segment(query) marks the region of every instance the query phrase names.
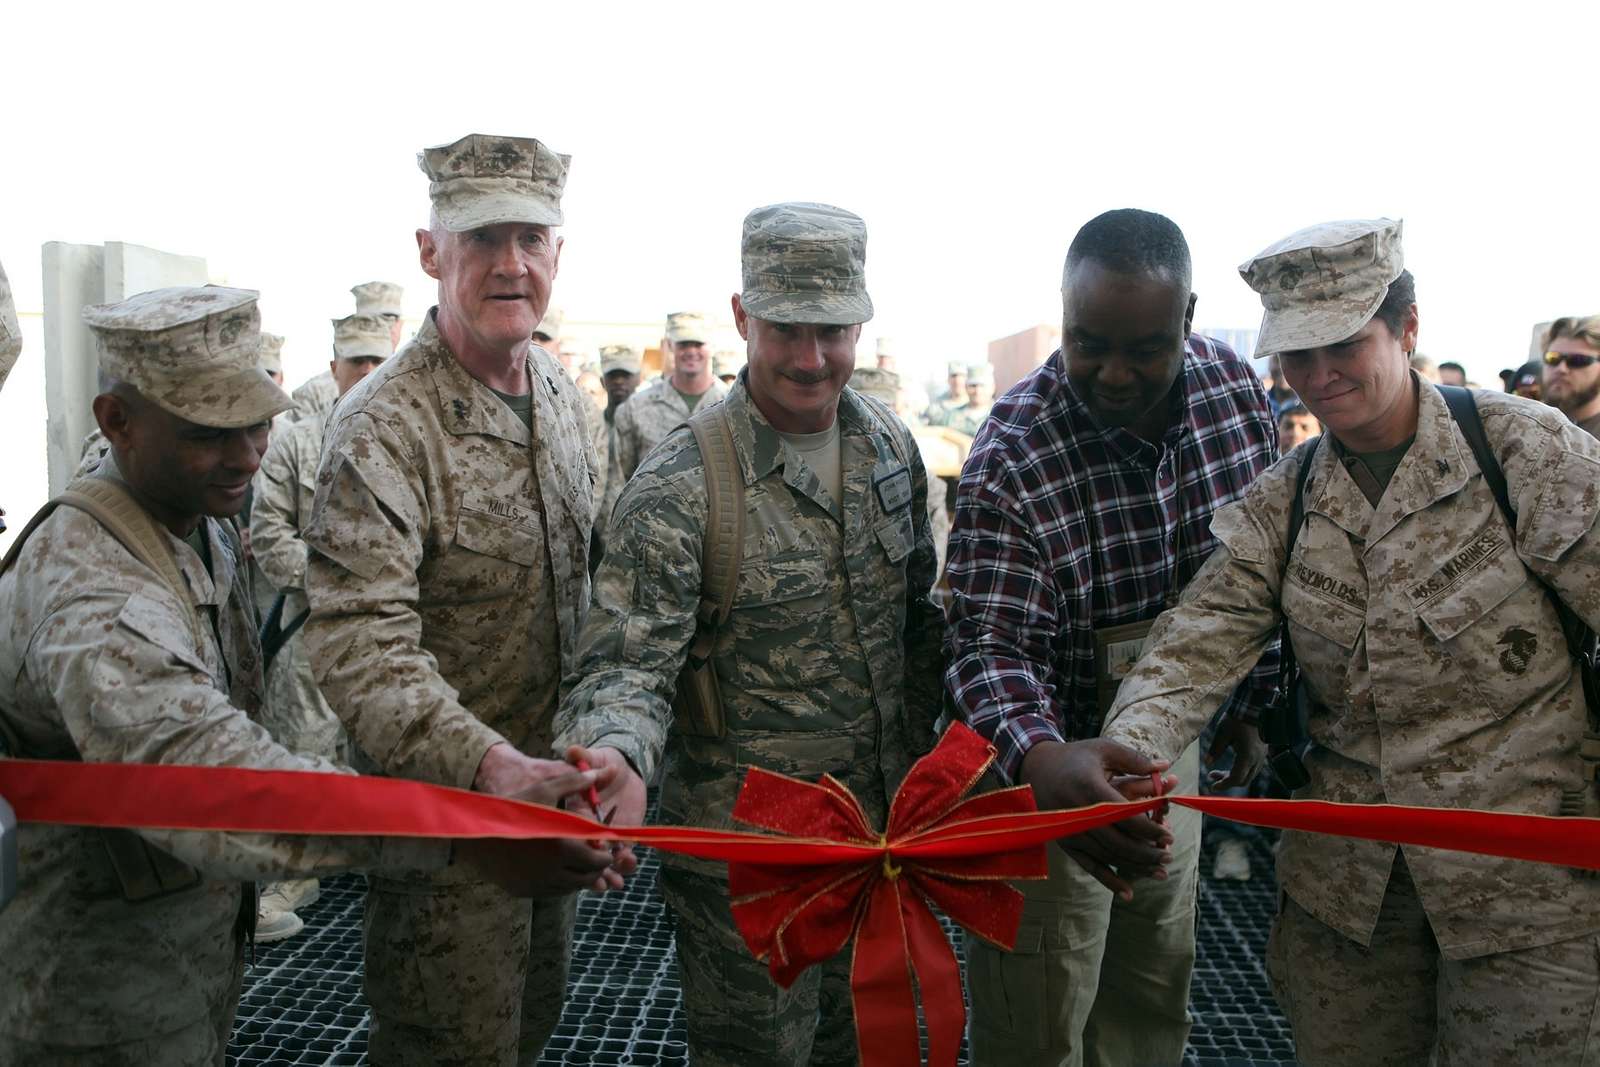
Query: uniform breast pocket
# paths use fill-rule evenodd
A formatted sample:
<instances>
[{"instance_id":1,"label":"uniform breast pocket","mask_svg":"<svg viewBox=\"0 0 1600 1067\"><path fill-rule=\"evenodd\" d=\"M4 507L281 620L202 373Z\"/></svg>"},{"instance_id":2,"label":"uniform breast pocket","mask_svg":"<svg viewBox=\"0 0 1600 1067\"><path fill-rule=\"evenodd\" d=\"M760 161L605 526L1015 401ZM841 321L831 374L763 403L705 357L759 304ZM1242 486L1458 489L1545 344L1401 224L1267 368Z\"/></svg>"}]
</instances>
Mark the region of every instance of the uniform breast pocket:
<instances>
[{"instance_id":1,"label":"uniform breast pocket","mask_svg":"<svg viewBox=\"0 0 1600 1067\"><path fill-rule=\"evenodd\" d=\"M1295 657L1302 674L1302 681L1313 701L1337 715L1350 704L1350 672L1355 650L1365 623L1365 614L1354 607L1335 603L1306 589L1292 578L1285 581L1281 598L1281 608L1288 622Z\"/></svg>"},{"instance_id":2,"label":"uniform breast pocket","mask_svg":"<svg viewBox=\"0 0 1600 1067\"><path fill-rule=\"evenodd\" d=\"M446 633L477 646L506 636L505 627L511 625L509 602L529 595L530 573L541 549L539 532L529 522L530 511L519 521L464 507L459 514L454 538L430 580L425 581L423 590L424 616L429 629Z\"/></svg>"},{"instance_id":3,"label":"uniform breast pocket","mask_svg":"<svg viewBox=\"0 0 1600 1067\"><path fill-rule=\"evenodd\" d=\"M816 552L792 552L746 561L742 565L731 624L736 658L744 687L758 689L804 688L816 683L817 678L837 674L832 634L836 621L825 560Z\"/></svg>"},{"instance_id":4,"label":"uniform breast pocket","mask_svg":"<svg viewBox=\"0 0 1600 1067\"><path fill-rule=\"evenodd\" d=\"M1532 697L1565 680L1570 668L1570 655L1544 588L1529 576L1519 560L1507 552L1484 569L1421 604L1416 613L1457 677L1469 681L1486 708L1497 719L1505 718Z\"/></svg>"}]
</instances>

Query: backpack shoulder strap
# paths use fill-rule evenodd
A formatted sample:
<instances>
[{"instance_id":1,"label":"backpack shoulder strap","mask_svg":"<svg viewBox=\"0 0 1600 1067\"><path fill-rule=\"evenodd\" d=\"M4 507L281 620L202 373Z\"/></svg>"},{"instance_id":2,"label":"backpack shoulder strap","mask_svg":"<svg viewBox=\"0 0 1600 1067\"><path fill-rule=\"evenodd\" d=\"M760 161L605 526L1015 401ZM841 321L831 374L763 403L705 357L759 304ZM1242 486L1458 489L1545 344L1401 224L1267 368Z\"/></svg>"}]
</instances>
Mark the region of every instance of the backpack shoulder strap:
<instances>
[{"instance_id":1,"label":"backpack shoulder strap","mask_svg":"<svg viewBox=\"0 0 1600 1067\"><path fill-rule=\"evenodd\" d=\"M696 413L688 423L702 457L708 500L708 517L703 544L700 606L697 615L698 628L689 654L700 662L710 657L716 631L731 614L742 556L745 521L744 485L725 404L717 404Z\"/></svg>"},{"instance_id":2,"label":"backpack shoulder strap","mask_svg":"<svg viewBox=\"0 0 1600 1067\"><path fill-rule=\"evenodd\" d=\"M1308 450L1308 454L1300 464L1297 472L1294 496L1292 500L1285 555L1285 567L1295 547L1300 530L1304 522L1304 492L1317 451L1321 444L1321 437L1317 436Z\"/></svg>"},{"instance_id":3,"label":"backpack shoulder strap","mask_svg":"<svg viewBox=\"0 0 1600 1067\"><path fill-rule=\"evenodd\" d=\"M73 480L62 493L45 504L20 533L0 563L0 575L10 569L20 555L24 543L39 525L60 506L73 507L88 514L140 562L154 571L186 610L197 643L202 640L204 631L166 536L149 514L120 483L108 478L90 476Z\"/></svg>"},{"instance_id":4,"label":"backpack shoulder strap","mask_svg":"<svg viewBox=\"0 0 1600 1067\"><path fill-rule=\"evenodd\" d=\"M1436 386L1442 395L1453 418L1465 438L1502 513L1514 531L1517 523L1517 514L1510 501L1505 476L1488 442L1476 403L1471 391L1463 386Z\"/></svg>"}]
</instances>

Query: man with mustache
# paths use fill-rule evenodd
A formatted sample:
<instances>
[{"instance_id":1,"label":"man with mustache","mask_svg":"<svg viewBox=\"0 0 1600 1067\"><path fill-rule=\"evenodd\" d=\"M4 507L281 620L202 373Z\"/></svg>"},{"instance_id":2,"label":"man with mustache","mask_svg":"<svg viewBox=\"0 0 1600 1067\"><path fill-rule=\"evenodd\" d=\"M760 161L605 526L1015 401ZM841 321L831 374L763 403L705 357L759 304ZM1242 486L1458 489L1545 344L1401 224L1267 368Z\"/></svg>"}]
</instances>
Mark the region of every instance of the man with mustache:
<instances>
[{"instance_id":1,"label":"man with mustache","mask_svg":"<svg viewBox=\"0 0 1600 1067\"><path fill-rule=\"evenodd\" d=\"M864 281L865 225L859 217L815 202L759 207L745 218L742 241L743 289L731 299L735 323L748 348L748 365L725 400L669 434L640 467L617 501L572 691L561 705L558 746L581 745L593 765L626 769L601 802L617 805L621 825L643 820L646 781L665 757L660 805L662 821L725 829L746 767L754 765L810 780L827 772L852 789L877 826L913 757L931 747L939 702L938 612L929 601L935 558L928 522L926 476L911 433L886 405L848 388L861 326L873 313ZM675 920L691 1062L707 1067L794 1067L857 1063L846 952L780 991L733 927L723 866L664 854L662 888ZM726 624L696 628L706 584L715 579L719 544L738 553ZM675 684L696 646L716 685L715 700L674 702ZM743 497L733 537L709 528L711 480L731 471L719 485ZM712 435L703 454L695 432Z\"/></svg>"},{"instance_id":2,"label":"man with mustache","mask_svg":"<svg viewBox=\"0 0 1600 1067\"><path fill-rule=\"evenodd\" d=\"M614 422L618 444L619 463L624 479L631 478L644 458L675 428L685 422L700 405L714 403L727 395L728 389L712 372L709 324L704 315L692 312L677 312L668 316L666 338L670 351L671 370L633 395L617 410Z\"/></svg>"},{"instance_id":3,"label":"man with mustache","mask_svg":"<svg viewBox=\"0 0 1600 1067\"><path fill-rule=\"evenodd\" d=\"M438 301L411 342L338 402L327 432L307 542L308 647L320 687L356 745L387 774L500 794L517 792L550 774L551 763L527 754L549 752L562 675L570 669L590 590L587 562L596 475L581 393L553 357L530 340L548 305L560 255L561 198L570 161L535 139L474 135L418 153L433 205L428 227L416 232L422 270L438 282ZM556 1024L564 997L574 898L526 903L478 880L418 871L409 877L372 877L367 901L365 990L372 1009L371 1055L376 1064L531 1064ZM633 857L624 849L611 869L588 878L595 888L620 885ZM581 871L587 850L580 846L562 866Z\"/></svg>"}]
</instances>

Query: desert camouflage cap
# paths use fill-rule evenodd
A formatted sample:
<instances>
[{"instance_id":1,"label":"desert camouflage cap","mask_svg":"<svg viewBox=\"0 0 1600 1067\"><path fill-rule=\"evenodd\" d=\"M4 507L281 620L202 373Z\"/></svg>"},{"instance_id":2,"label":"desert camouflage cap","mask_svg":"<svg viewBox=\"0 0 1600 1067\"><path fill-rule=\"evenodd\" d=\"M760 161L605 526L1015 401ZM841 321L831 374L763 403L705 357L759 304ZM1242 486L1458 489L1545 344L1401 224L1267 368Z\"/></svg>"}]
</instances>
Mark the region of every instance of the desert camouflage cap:
<instances>
[{"instance_id":1,"label":"desert camouflage cap","mask_svg":"<svg viewBox=\"0 0 1600 1067\"><path fill-rule=\"evenodd\" d=\"M737 376L746 362L745 354L734 350L722 350L713 354L712 361L713 375L719 378L731 376Z\"/></svg>"},{"instance_id":2,"label":"desert camouflage cap","mask_svg":"<svg viewBox=\"0 0 1600 1067\"><path fill-rule=\"evenodd\" d=\"M993 384L995 379L993 364L986 362L969 364L966 368L966 376L968 384Z\"/></svg>"},{"instance_id":3,"label":"desert camouflage cap","mask_svg":"<svg viewBox=\"0 0 1600 1067\"><path fill-rule=\"evenodd\" d=\"M82 317L96 337L101 371L135 386L150 401L188 421L213 428L237 428L256 425L292 407L292 400L257 364L260 339L258 292L216 286L166 288L140 294L116 304L87 306Z\"/></svg>"},{"instance_id":4,"label":"desert camouflage cap","mask_svg":"<svg viewBox=\"0 0 1600 1067\"><path fill-rule=\"evenodd\" d=\"M261 368L271 374L282 374L282 364L281 353L285 340L283 336L263 331L260 335L260 344L257 360Z\"/></svg>"},{"instance_id":5,"label":"desert camouflage cap","mask_svg":"<svg viewBox=\"0 0 1600 1067\"><path fill-rule=\"evenodd\" d=\"M533 332L535 338L542 336L553 341L559 340L564 319L564 313L558 309L551 308L547 310Z\"/></svg>"},{"instance_id":6,"label":"desert camouflage cap","mask_svg":"<svg viewBox=\"0 0 1600 1067\"><path fill-rule=\"evenodd\" d=\"M0 385L1 387L21 351L22 339L9 283L2 264L0 267Z\"/></svg>"},{"instance_id":7,"label":"desert camouflage cap","mask_svg":"<svg viewBox=\"0 0 1600 1067\"><path fill-rule=\"evenodd\" d=\"M355 314L403 317L402 307L403 287L396 283L379 281L371 281L352 287L351 292L355 298Z\"/></svg>"},{"instance_id":8,"label":"desert camouflage cap","mask_svg":"<svg viewBox=\"0 0 1600 1067\"><path fill-rule=\"evenodd\" d=\"M667 318L665 337L674 344L684 342L710 343L711 329L707 317L701 313L684 311L669 314Z\"/></svg>"},{"instance_id":9,"label":"desert camouflage cap","mask_svg":"<svg viewBox=\"0 0 1600 1067\"><path fill-rule=\"evenodd\" d=\"M601 371L602 375L607 375L615 371L622 371L638 375L641 367L641 352L631 345L604 345L600 350Z\"/></svg>"},{"instance_id":10,"label":"desert camouflage cap","mask_svg":"<svg viewBox=\"0 0 1600 1067\"><path fill-rule=\"evenodd\" d=\"M555 226L563 224L561 201L571 156L557 154L536 139L476 134L468 135L453 143L427 148L418 153L418 166L430 178L429 196L441 223L453 233L504 223L528 223Z\"/></svg>"},{"instance_id":11,"label":"desert camouflage cap","mask_svg":"<svg viewBox=\"0 0 1600 1067\"><path fill-rule=\"evenodd\" d=\"M366 358L385 359L393 353L394 347L389 325L381 316L373 314L354 314L333 321L335 357L339 359L359 359Z\"/></svg>"},{"instance_id":12,"label":"desert camouflage cap","mask_svg":"<svg viewBox=\"0 0 1600 1067\"><path fill-rule=\"evenodd\" d=\"M839 208L819 203L793 202L764 206L751 211L744 220L741 249L743 285L741 303L748 314L767 321L827 325L851 325L871 319L874 308L865 286L864 269L866 230L863 219Z\"/></svg>"},{"instance_id":13,"label":"desert camouflage cap","mask_svg":"<svg viewBox=\"0 0 1600 1067\"><path fill-rule=\"evenodd\" d=\"M968 366L965 362L952 360L947 363L947 376L960 376L964 377L967 374Z\"/></svg>"},{"instance_id":14,"label":"desert camouflage cap","mask_svg":"<svg viewBox=\"0 0 1600 1067\"><path fill-rule=\"evenodd\" d=\"M875 398L889 405L891 409L896 405L900 384L900 376L896 372L858 365L853 372L848 384L858 392Z\"/></svg>"},{"instance_id":15,"label":"desert camouflage cap","mask_svg":"<svg viewBox=\"0 0 1600 1067\"><path fill-rule=\"evenodd\" d=\"M1403 271L1402 220L1379 219L1327 222L1303 229L1262 250L1238 269L1244 279L1260 296L1265 310L1255 352L1259 356L1323 346L1345 340L1360 330L1376 313L1390 285Z\"/></svg>"}]
</instances>

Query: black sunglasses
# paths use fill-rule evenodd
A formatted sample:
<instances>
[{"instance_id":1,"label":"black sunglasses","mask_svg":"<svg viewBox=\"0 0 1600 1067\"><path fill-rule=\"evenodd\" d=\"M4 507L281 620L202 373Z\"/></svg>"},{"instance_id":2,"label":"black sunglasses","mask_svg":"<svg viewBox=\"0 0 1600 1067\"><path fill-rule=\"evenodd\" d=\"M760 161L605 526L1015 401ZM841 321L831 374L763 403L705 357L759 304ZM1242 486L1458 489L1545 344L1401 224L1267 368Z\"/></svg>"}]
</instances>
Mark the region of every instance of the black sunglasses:
<instances>
[{"instance_id":1,"label":"black sunglasses","mask_svg":"<svg viewBox=\"0 0 1600 1067\"><path fill-rule=\"evenodd\" d=\"M1572 369L1581 369L1589 366L1600 360L1600 356L1572 353L1564 353L1552 351L1547 351L1543 356L1543 362L1548 366L1556 366L1564 362Z\"/></svg>"}]
</instances>

